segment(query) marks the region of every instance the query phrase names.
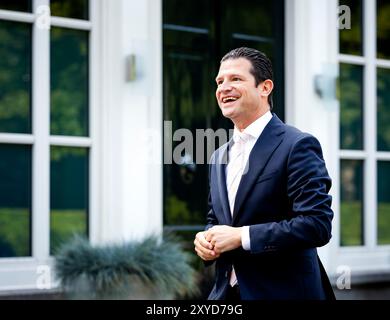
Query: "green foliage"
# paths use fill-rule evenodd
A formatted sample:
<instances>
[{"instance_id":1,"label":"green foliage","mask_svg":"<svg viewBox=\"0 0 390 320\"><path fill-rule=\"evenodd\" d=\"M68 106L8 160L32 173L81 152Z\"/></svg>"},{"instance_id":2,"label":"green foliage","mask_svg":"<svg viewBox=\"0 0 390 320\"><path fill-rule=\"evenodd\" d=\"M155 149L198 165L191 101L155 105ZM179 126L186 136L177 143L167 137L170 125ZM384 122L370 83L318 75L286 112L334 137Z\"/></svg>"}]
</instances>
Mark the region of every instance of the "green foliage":
<instances>
[{"instance_id":1,"label":"green foliage","mask_svg":"<svg viewBox=\"0 0 390 320\"><path fill-rule=\"evenodd\" d=\"M0 208L0 257L13 257L30 256L30 217L29 210L25 208Z\"/></svg>"},{"instance_id":2,"label":"green foliage","mask_svg":"<svg viewBox=\"0 0 390 320\"><path fill-rule=\"evenodd\" d=\"M85 210L52 210L50 218L50 251L53 252L63 243L72 238L73 234L84 235L87 233L87 219Z\"/></svg>"},{"instance_id":3,"label":"green foliage","mask_svg":"<svg viewBox=\"0 0 390 320\"><path fill-rule=\"evenodd\" d=\"M188 254L184 252L179 241L171 236L162 241L153 235L142 240L101 246L93 246L85 239L81 237L75 237L60 248L56 257L56 272L59 279L66 292L74 294L79 298L99 299L114 298L145 298L145 291L150 292L152 297L146 295L146 298L172 298L187 295L196 294L197 290L195 284L195 272L190 263Z\"/></svg>"},{"instance_id":4,"label":"green foliage","mask_svg":"<svg viewBox=\"0 0 390 320\"><path fill-rule=\"evenodd\" d=\"M340 218L341 242L341 246L357 246L362 245L363 235L363 223L361 214L362 210L360 201L349 201L347 202L341 202L341 214ZM383 245L390 244L390 203L383 203L378 203L378 238L377 240L379 245Z\"/></svg>"},{"instance_id":5,"label":"green foliage","mask_svg":"<svg viewBox=\"0 0 390 320\"><path fill-rule=\"evenodd\" d=\"M362 231L362 216L361 214L362 210L361 206L361 202L357 201L349 201L347 202L341 202L340 207L340 224L341 236L340 240L342 246L355 246L362 245L363 236Z\"/></svg>"},{"instance_id":6,"label":"green foliage","mask_svg":"<svg viewBox=\"0 0 390 320\"><path fill-rule=\"evenodd\" d=\"M383 202L378 204L378 243L379 245L383 245L390 244L390 203L387 203Z\"/></svg>"}]
</instances>

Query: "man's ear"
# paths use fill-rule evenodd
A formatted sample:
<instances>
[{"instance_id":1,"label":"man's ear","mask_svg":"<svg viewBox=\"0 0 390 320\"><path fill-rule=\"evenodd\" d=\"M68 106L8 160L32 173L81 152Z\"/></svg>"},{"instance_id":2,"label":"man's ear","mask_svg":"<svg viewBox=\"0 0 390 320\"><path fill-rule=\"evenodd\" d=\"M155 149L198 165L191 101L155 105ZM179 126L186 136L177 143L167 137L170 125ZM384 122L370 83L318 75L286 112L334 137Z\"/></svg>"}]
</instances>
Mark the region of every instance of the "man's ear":
<instances>
[{"instance_id":1,"label":"man's ear","mask_svg":"<svg viewBox=\"0 0 390 320\"><path fill-rule=\"evenodd\" d=\"M273 91L274 85L273 81L269 79L266 80L259 84L259 87L261 96L268 97L271 93Z\"/></svg>"}]
</instances>

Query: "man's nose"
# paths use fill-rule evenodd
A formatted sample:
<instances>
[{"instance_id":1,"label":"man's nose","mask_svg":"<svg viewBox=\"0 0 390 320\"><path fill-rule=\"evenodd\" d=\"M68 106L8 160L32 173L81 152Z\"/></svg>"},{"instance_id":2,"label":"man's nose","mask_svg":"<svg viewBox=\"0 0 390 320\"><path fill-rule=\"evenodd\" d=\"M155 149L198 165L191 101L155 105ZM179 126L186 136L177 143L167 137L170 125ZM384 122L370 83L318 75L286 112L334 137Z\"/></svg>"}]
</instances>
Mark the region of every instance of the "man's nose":
<instances>
[{"instance_id":1,"label":"man's nose","mask_svg":"<svg viewBox=\"0 0 390 320\"><path fill-rule=\"evenodd\" d=\"M219 86L218 91L219 91L223 93L224 92L228 92L232 90L232 87L230 83L223 83Z\"/></svg>"}]
</instances>

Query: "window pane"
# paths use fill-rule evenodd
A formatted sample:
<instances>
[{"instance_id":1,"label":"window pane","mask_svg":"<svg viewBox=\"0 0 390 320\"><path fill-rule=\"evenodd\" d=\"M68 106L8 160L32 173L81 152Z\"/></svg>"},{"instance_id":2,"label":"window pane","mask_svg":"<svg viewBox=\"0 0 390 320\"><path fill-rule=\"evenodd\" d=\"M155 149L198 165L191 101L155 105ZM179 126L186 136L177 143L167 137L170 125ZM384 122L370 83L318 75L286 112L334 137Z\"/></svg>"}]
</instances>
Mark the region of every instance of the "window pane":
<instances>
[{"instance_id":1,"label":"window pane","mask_svg":"<svg viewBox=\"0 0 390 320\"><path fill-rule=\"evenodd\" d=\"M16 0L18 1L12 0L1 0L0 3L0 9L6 10L21 11L31 12L32 5L31 7L32 0Z\"/></svg>"},{"instance_id":2,"label":"window pane","mask_svg":"<svg viewBox=\"0 0 390 320\"><path fill-rule=\"evenodd\" d=\"M339 85L340 107L340 145L341 149L363 149L363 67L354 65L344 64L340 64L340 81Z\"/></svg>"},{"instance_id":3,"label":"window pane","mask_svg":"<svg viewBox=\"0 0 390 320\"><path fill-rule=\"evenodd\" d=\"M17 133L31 133L31 53L31 26L28 24L4 21L0 20L0 132Z\"/></svg>"},{"instance_id":4,"label":"window pane","mask_svg":"<svg viewBox=\"0 0 390 320\"><path fill-rule=\"evenodd\" d=\"M52 16L57 16L71 18L81 19L88 20L89 18L89 0L50 0L51 12Z\"/></svg>"},{"instance_id":5,"label":"window pane","mask_svg":"<svg viewBox=\"0 0 390 320\"><path fill-rule=\"evenodd\" d=\"M284 32L285 28L284 21L285 9L284 4L285 0L262 1L244 0L239 1L235 0L225 0L220 2L222 14L222 36L221 38L222 46L229 50L223 52L224 53L231 49L243 46L257 49L265 53L271 61L273 65L274 78L273 103L273 110L283 121L284 105L284 63Z\"/></svg>"},{"instance_id":6,"label":"window pane","mask_svg":"<svg viewBox=\"0 0 390 320\"><path fill-rule=\"evenodd\" d=\"M164 0L163 11L164 21L164 25L168 27L172 25L192 27L209 29L211 25L212 21L212 13L214 6L213 2L209 0L186 1L184 6L183 4L183 0ZM178 8L180 8L180 14L178 14Z\"/></svg>"},{"instance_id":7,"label":"window pane","mask_svg":"<svg viewBox=\"0 0 390 320\"><path fill-rule=\"evenodd\" d=\"M31 255L31 186L31 147L19 145L6 145L0 145L0 257L19 257Z\"/></svg>"},{"instance_id":8,"label":"window pane","mask_svg":"<svg viewBox=\"0 0 390 320\"><path fill-rule=\"evenodd\" d=\"M274 23L273 7L274 9L273 1L261 1L243 0L239 1L233 0L226 0L221 3L225 4L224 11L225 9L226 19L233 24L227 24L226 27L231 28L231 32L255 36L259 36L263 37L265 41L272 41L272 37L274 36ZM254 14L257 18L254 19ZM241 23L237 23L238 20Z\"/></svg>"},{"instance_id":9,"label":"window pane","mask_svg":"<svg viewBox=\"0 0 390 320\"><path fill-rule=\"evenodd\" d=\"M164 90L166 102L164 120L172 121L172 133L181 128L190 129L195 137L195 129L206 128L215 123L218 111L215 106L212 79L209 70L213 68L207 55L194 52L190 54L181 54L178 49L177 52L165 52L164 66L165 70L165 86ZM204 224L207 207L208 181L207 183L208 169L206 164L195 164L195 149L193 153L182 154L183 159L189 159L186 164L180 165L175 163L164 166L164 201L165 223L169 225ZM173 150L181 143L175 142L173 146Z\"/></svg>"},{"instance_id":10,"label":"window pane","mask_svg":"<svg viewBox=\"0 0 390 320\"><path fill-rule=\"evenodd\" d=\"M84 136L88 135L88 52L88 32L57 28L52 28L51 35L51 134L55 135Z\"/></svg>"},{"instance_id":11,"label":"window pane","mask_svg":"<svg viewBox=\"0 0 390 320\"><path fill-rule=\"evenodd\" d=\"M50 223L50 250L53 254L56 248L63 242L70 238L75 233L84 235L88 235L88 205L89 201L88 192L89 169L88 160L89 162L88 149L83 148L63 147L52 146L51 151L50 201L51 208Z\"/></svg>"},{"instance_id":12,"label":"window pane","mask_svg":"<svg viewBox=\"0 0 390 320\"><path fill-rule=\"evenodd\" d=\"M377 146L379 151L390 151L390 93L390 69L378 69L377 72L377 122Z\"/></svg>"},{"instance_id":13,"label":"window pane","mask_svg":"<svg viewBox=\"0 0 390 320\"><path fill-rule=\"evenodd\" d=\"M390 162L379 161L378 164L378 227L378 244L390 244L390 188Z\"/></svg>"},{"instance_id":14,"label":"window pane","mask_svg":"<svg viewBox=\"0 0 390 320\"><path fill-rule=\"evenodd\" d=\"M245 0L240 2L235 0L217 1L203 0L196 2L187 1L184 7L181 0L163 0L163 63L164 121L172 121L172 132L180 128L185 128L191 131L195 138L195 129L232 129L232 122L222 116L215 98L215 79L222 56L235 46L242 45L258 48L270 54L270 58L274 58L274 69L276 76L276 90L274 96L275 110L282 119L284 114L284 98L283 94L284 72L284 46L283 32L284 20L280 18L284 11L284 1L275 0L270 4L264 2L260 5L255 1ZM204 225L207 208L208 184L208 165L195 163L196 150L190 151L186 154L181 153L183 164L164 164L164 225ZM175 141L172 146L164 144L165 153L171 153L181 143ZM251 21L243 21L248 15ZM216 141L216 147L224 141ZM172 139L165 130L166 137Z\"/></svg>"},{"instance_id":15,"label":"window pane","mask_svg":"<svg viewBox=\"0 0 390 320\"><path fill-rule=\"evenodd\" d=\"M341 163L341 177L340 175L341 187L340 222L341 232L340 239L340 246L346 246L363 245L364 242L363 237L363 162L356 160L342 160Z\"/></svg>"},{"instance_id":16,"label":"window pane","mask_svg":"<svg viewBox=\"0 0 390 320\"><path fill-rule=\"evenodd\" d=\"M390 59L390 26L389 22L390 12L390 0L377 0L377 48L378 58Z\"/></svg>"},{"instance_id":17,"label":"window pane","mask_svg":"<svg viewBox=\"0 0 390 320\"><path fill-rule=\"evenodd\" d=\"M339 35L340 43L340 52L344 54L363 55L363 36L362 27L363 23L362 12L362 0L340 0L339 3L341 5L345 5L349 7L351 11L351 29L340 29ZM341 21L343 24L345 21L342 15L340 15Z\"/></svg>"}]
</instances>

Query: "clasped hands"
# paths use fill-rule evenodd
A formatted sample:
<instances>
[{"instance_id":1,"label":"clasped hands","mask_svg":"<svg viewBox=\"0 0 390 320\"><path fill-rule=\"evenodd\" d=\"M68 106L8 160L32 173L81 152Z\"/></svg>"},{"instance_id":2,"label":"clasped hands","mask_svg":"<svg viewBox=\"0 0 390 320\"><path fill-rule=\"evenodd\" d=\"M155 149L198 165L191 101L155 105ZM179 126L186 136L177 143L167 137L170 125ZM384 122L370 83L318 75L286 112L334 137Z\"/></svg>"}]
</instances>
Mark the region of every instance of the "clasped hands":
<instances>
[{"instance_id":1,"label":"clasped hands","mask_svg":"<svg viewBox=\"0 0 390 320\"><path fill-rule=\"evenodd\" d=\"M232 227L224 225L216 225L206 231L198 232L196 235L194 242L196 252L200 258L206 261L210 261L218 258L221 253L228 251L233 250L241 246L241 227Z\"/></svg>"}]
</instances>

